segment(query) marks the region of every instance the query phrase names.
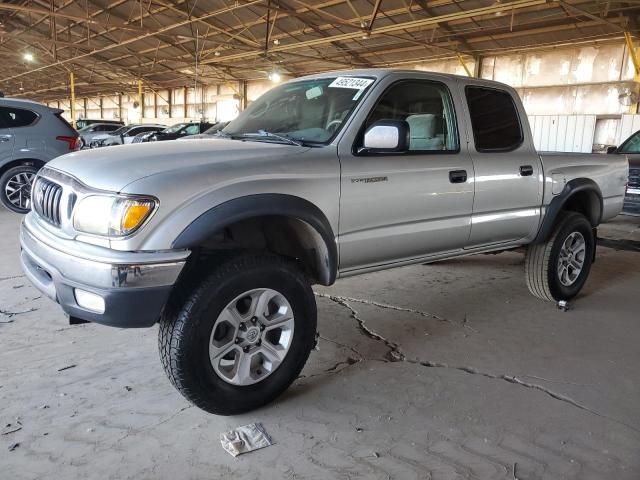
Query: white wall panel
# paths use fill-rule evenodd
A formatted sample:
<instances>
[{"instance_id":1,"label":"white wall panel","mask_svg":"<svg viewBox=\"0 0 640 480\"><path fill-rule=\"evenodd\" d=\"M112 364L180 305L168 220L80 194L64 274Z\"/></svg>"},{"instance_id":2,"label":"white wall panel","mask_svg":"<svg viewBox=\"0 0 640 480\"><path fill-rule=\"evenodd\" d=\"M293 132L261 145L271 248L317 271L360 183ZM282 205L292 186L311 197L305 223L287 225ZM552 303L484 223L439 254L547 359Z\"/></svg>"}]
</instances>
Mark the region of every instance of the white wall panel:
<instances>
[{"instance_id":1,"label":"white wall panel","mask_svg":"<svg viewBox=\"0 0 640 480\"><path fill-rule=\"evenodd\" d=\"M539 151L553 151L576 152L590 153L592 150L596 121L596 115L531 115L529 119L533 134L534 144Z\"/></svg>"},{"instance_id":2,"label":"white wall panel","mask_svg":"<svg viewBox=\"0 0 640 480\"><path fill-rule=\"evenodd\" d=\"M615 144L619 145L631 135L640 129L640 114L624 114L622 118L618 125L616 133L616 140Z\"/></svg>"}]
</instances>

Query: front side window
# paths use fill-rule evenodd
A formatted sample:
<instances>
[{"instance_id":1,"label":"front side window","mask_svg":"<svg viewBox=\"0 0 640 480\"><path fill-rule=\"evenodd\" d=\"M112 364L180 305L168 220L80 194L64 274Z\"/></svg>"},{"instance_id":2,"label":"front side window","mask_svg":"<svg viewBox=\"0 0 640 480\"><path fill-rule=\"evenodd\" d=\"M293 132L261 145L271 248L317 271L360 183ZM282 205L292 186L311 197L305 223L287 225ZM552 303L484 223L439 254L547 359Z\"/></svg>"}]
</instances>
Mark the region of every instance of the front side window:
<instances>
[{"instance_id":1,"label":"front side window","mask_svg":"<svg viewBox=\"0 0 640 480\"><path fill-rule=\"evenodd\" d=\"M14 128L28 126L34 123L38 117L37 114L29 110L19 108L5 107L0 107L0 115L3 124L10 128Z\"/></svg>"},{"instance_id":2,"label":"front side window","mask_svg":"<svg viewBox=\"0 0 640 480\"><path fill-rule=\"evenodd\" d=\"M628 154L636 154L640 153L640 130L634 134L621 145L619 149L619 153Z\"/></svg>"},{"instance_id":3,"label":"front side window","mask_svg":"<svg viewBox=\"0 0 640 480\"><path fill-rule=\"evenodd\" d=\"M481 151L509 151L518 147L523 141L523 135L517 110L512 97L508 92L492 88L469 86L465 88L476 150Z\"/></svg>"},{"instance_id":4,"label":"front side window","mask_svg":"<svg viewBox=\"0 0 640 480\"><path fill-rule=\"evenodd\" d=\"M197 134L200 132L200 128L199 124L194 124L190 125L185 128L185 134L188 135L192 135Z\"/></svg>"},{"instance_id":5,"label":"front side window","mask_svg":"<svg viewBox=\"0 0 640 480\"><path fill-rule=\"evenodd\" d=\"M380 120L406 121L409 126L410 135L409 150L417 152L442 151L458 151L458 138L453 105L450 94L446 86L436 82L420 80L411 80L397 82L385 92L366 120L365 129Z\"/></svg>"},{"instance_id":6,"label":"front side window","mask_svg":"<svg viewBox=\"0 0 640 480\"><path fill-rule=\"evenodd\" d=\"M373 83L374 78L354 77L331 77L297 81L281 85L269 91L255 101L223 130L223 134L244 139L251 139L261 141L279 141L273 134L299 142L322 145L328 144L340 130L353 110Z\"/></svg>"},{"instance_id":7,"label":"front side window","mask_svg":"<svg viewBox=\"0 0 640 480\"><path fill-rule=\"evenodd\" d=\"M179 123L167 128L161 131L164 133L170 134L171 133L176 133L178 132L187 125L189 125L186 123Z\"/></svg>"}]
</instances>

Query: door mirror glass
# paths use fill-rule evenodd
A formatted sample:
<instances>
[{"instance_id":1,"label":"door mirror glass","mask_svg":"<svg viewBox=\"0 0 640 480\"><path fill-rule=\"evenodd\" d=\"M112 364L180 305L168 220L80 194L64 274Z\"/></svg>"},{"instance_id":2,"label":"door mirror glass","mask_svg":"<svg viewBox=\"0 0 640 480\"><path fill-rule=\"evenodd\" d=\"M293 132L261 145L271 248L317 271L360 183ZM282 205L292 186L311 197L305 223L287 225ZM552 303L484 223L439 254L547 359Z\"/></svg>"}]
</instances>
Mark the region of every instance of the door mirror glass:
<instances>
[{"instance_id":1,"label":"door mirror glass","mask_svg":"<svg viewBox=\"0 0 640 480\"><path fill-rule=\"evenodd\" d=\"M375 153L392 152L403 152L407 150L409 128L406 121L388 120L380 120L368 127L364 135L364 140L363 144L364 150Z\"/></svg>"}]
</instances>

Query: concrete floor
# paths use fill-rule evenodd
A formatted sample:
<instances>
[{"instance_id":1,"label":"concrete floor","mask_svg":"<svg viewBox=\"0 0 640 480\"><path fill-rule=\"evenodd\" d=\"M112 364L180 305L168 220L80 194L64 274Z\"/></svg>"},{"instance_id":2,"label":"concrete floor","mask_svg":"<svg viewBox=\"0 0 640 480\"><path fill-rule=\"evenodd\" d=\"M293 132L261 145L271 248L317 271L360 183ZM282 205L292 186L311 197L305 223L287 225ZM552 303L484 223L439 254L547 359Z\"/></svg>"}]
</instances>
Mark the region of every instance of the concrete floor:
<instances>
[{"instance_id":1,"label":"concrete floor","mask_svg":"<svg viewBox=\"0 0 640 480\"><path fill-rule=\"evenodd\" d=\"M217 478L392 479L570 479L640 479L640 255L637 251L640 239L640 218L619 218L600 230L610 248L601 248L585 290L566 314L530 296L524 283L522 254L508 253L403 268L344 280L331 288L318 288L320 351L313 352L301 378L274 404L238 417L215 417L190 406L170 385L161 368L156 348L156 329L127 331L93 325L69 326L59 308L36 291L22 275L18 260L17 229L20 217L1 210L0 223L0 434L0 479L212 479ZM220 447L219 433L258 420L277 442L274 446L234 459Z\"/></svg>"}]
</instances>

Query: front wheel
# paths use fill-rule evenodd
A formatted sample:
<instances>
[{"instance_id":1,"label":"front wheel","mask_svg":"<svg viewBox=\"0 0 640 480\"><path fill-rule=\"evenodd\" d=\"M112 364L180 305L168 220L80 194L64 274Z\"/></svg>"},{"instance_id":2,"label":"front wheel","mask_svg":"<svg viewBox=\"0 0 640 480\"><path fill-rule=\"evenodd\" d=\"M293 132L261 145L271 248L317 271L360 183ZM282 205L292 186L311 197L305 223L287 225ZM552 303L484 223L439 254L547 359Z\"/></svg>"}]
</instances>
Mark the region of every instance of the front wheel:
<instances>
[{"instance_id":1,"label":"front wheel","mask_svg":"<svg viewBox=\"0 0 640 480\"><path fill-rule=\"evenodd\" d=\"M12 211L22 214L28 213L31 208L31 190L33 181L38 170L38 168L32 165L19 165L9 169L0 177L0 200L5 207Z\"/></svg>"},{"instance_id":2,"label":"front wheel","mask_svg":"<svg viewBox=\"0 0 640 480\"><path fill-rule=\"evenodd\" d=\"M546 242L529 246L526 253L525 270L528 288L533 295L544 300L553 301L568 300L576 296L584 286L590 270L593 258L595 246L595 240L591 224L584 215L574 212L564 212L559 219L551 236Z\"/></svg>"},{"instance_id":3,"label":"front wheel","mask_svg":"<svg viewBox=\"0 0 640 480\"><path fill-rule=\"evenodd\" d=\"M201 280L179 286L163 313L160 323L159 338L160 355L165 371L173 385L190 401L204 410L214 414L231 415L249 411L272 401L288 387L300 373L314 345L316 329L316 307L314 295L302 272L292 261L273 255L252 255L238 257L223 264Z\"/></svg>"}]
</instances>

